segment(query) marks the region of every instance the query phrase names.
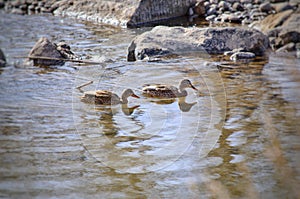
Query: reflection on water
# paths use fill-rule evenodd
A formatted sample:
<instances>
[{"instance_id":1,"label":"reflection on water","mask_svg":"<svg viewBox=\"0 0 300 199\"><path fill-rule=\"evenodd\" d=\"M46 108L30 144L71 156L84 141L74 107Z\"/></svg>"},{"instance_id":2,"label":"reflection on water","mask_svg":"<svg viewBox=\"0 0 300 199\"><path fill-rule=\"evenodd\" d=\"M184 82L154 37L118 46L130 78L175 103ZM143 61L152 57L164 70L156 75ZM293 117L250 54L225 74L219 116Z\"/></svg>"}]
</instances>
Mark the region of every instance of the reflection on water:
<instances>
[{"instance_id":1,"label":"reflection on water","mask_svg":"<svg viewBox=\"0 0 300 199\"><path fill-rule=\"evenodd\" d=\"M108 71L102 70L103 74L99 81L99 76L92 80L98 85L91 85L92 89L106 89L111 90L117 93L126 88L132 88L137 95L142 96L141 86L150 81L161 83L177 84L179 80L186 78L192 79L193 82L201 87L201 91L208 94L199 98L199 94L189 90L189 95L184 98L166 100L143 97L139 99L134 99L129 102L129 106L138 104L139 105L130 116L125 117L117 111L113 114L107 114L107 112L97 112L97 110L92 111L93 106L84 104L78 102L78 91L73 92L73 113L78 131L82 137L84 146L96 160L120 172L142 173L162 169L174 163L184 154L191 153L191 156L204 157L215 144L220 133L220 129L216 129L213 125L218 124L222 126L222 115L220 115L220 110L224 109L224 102L219 102L219 97L225 92L215 93L214 85L223 83L218 78L214 80L203 77L191 62L183 66L179 60L173 62L169 64L161 63L129 63L130 65L124 66L123 64L114 66L114 71L118 71L119 75L112 75L108 66ZM78 84L82 84L82 77L87 77L94 68L81 68L77 74L78 78ZM98 125L97 127L89 121L90 117L95 118L100 114ZM212 95L210 97L208 89ZM190 150L192 146L195 150ZM189 73L185 71L194 71ZM115 109L121 108L117 106Z\"/></svg>"},{"instance_id":2,"label":"reflection on water","mask_svg":"<svg viewBox=\"0 0 300 199\"><path fill-rule=\"evenodd\" d=\"M178 57L156 62L126 62L126 49L132 37L145 29L125 30L109 26L100 26L46 16L27 16L11 15L0 13L0 45L8 60L8 66L2 69L0 76L0 196L6 198L32 197L115 198L295 198L299 195L299 151L300 79L299 60L270 54L269 60L263 57L247 63L233 63L220 56L206 56ZM176 85L184 78L190 79L200 91L188 90L189 94L186 98L163 101L143 97L131 100L128 105L100 106L82 103L80 99L82 93L75 87L93 79L95 83L83 88L87 90L106 89L119 94L126 88L132 88L140 97L142 85L150 82ZM55 41L63 40L70 44L73 51L102 65L84 65L69 63L61 68L39 68L24 64L22 59L15 57L26 55L40 36L46 36Z\"/></svg>"}]
</instances>

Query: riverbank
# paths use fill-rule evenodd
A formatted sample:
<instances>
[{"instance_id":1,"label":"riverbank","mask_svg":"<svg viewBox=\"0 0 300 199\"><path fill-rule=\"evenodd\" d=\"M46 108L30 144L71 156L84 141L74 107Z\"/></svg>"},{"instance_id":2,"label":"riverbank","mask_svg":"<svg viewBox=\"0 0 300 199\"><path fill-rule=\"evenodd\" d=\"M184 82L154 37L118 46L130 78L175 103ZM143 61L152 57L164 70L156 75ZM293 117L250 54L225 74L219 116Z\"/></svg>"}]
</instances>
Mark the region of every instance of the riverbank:
<instances>
[{"instance_id":1,"label":"riverbank","mask_svg":"<svg viewBox=\"0 0 300 199\"><path fill-rule=\"evenodd\" d=\"M120 1L114 0L94 2L83 0L76 1L62 0L43 0L39 1L35 0L14 0L12 1L0 0L0 7L9 12L17 14L31 14L50 13L54 15L72 17L84 20L126 27L140 27L156 22L155 25L160 25L159 21L167 20L177 17L184 16L188 17L191 22L200 17L208 21L212 24L220 25L230 23L239 24L260 30L269 37L271 46L274 51L283 52L293 51L294 52L300 51L300 33L299 29L300 9L299 3L295 0L286 1L278 0L271 0L269 3L261 0L242 0L236 1L232 0L228 1L212 0L201 1L191 0L186 1L180 0L166 1L160 2L154 0L140 1L142 0Z\"/></svg>"}]
</instances>

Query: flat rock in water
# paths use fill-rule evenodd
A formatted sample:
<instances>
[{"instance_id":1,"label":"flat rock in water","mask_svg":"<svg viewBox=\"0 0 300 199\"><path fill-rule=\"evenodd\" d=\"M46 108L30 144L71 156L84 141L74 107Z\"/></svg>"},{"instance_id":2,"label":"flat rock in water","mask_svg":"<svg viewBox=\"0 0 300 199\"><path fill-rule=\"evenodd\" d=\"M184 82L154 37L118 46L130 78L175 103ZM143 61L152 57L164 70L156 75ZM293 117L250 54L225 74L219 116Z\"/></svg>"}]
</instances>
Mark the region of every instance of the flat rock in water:
<instances>
[{"instance_id":1,"label":"flat rock in water","mask_svg":"<svg viewBox=\"0 0 300 199\"><path fill-rule=\"evenodd\" d=\"M242 47L243 51L252 52L256 55L263 55L269 47L269 41L267 36L257 30L251 29L245 29L236 27L214 28L199 28L193 27L189 28L179 27L174 27L158 26L149 31L138 36L133 40L128 48L128 61L142 60L148 57L153 57L169 55L171 54L180 55L186 54L190 52L201 52L211 54L221 54L227 51L231 51Z\"/></svg>"}]
</instances>

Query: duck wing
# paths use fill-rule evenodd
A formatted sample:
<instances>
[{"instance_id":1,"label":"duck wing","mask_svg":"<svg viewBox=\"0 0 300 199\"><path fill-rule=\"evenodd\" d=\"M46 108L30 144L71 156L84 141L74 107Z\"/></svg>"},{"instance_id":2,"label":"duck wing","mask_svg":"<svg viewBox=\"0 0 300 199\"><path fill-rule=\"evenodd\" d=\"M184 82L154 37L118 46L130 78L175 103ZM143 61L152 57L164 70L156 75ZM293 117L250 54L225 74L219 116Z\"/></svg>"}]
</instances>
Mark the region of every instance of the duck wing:
<instances>
[{"instance_id":1,"label":"duck wing","mask_svg":"<svg viewBox=\"0 0 300 199\"><path fill-rule=\"evenodd\" d=\"M81 98L83 101L98 104L109 105L113 105L121 103L120 102L120 98L115 94L109 91L105 90L97 90L95 91L89 91L85 92L83 97Z\"/></svg>"},{"instance_id":2,"label":"duck wing","mask_svg":"<svg viewBox=\"0 0 300 199\"><path fill-rule=\"evenodd\" d=\"M144 86L142 90L144 94L151 97L159 97L168 98L172 98L176 97L178 93L179 93L177 88L176 87L164 84L148 84L144 85Z\"/></svg>"}]
</instances>

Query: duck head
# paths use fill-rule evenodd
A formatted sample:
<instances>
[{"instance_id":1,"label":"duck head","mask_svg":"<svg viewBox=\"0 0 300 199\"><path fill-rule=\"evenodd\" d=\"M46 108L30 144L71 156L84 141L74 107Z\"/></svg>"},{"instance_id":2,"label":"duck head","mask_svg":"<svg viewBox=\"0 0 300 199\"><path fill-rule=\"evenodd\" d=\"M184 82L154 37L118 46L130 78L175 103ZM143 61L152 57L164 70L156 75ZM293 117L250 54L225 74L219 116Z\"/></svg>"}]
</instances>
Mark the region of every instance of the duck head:
<instances>
[{"instance_id":1,"label":"duck head","mask_svg":"<svg viewBox=\"0 0 300 199\"><path fill-rule=\"evenodd\" d=\"M179 87L179 88L181 91L185 89L186 88L191 88L195 90L199 90L193 86L190 80L186 79L185 79L181 81Z\"/></svg>"},{"instance_id":2,"label":"duck head","mask_svg":"<svg viewBox=\"0 0 300 199\"><path fill-rule=\"evenodd\" d=\"M127 99L128 97L141 98L135 94L132 90L133 89L127 89L123 91L121 99L123 104L127 104L128 103L128 99Z\"/></svg>"}]
</instances>

